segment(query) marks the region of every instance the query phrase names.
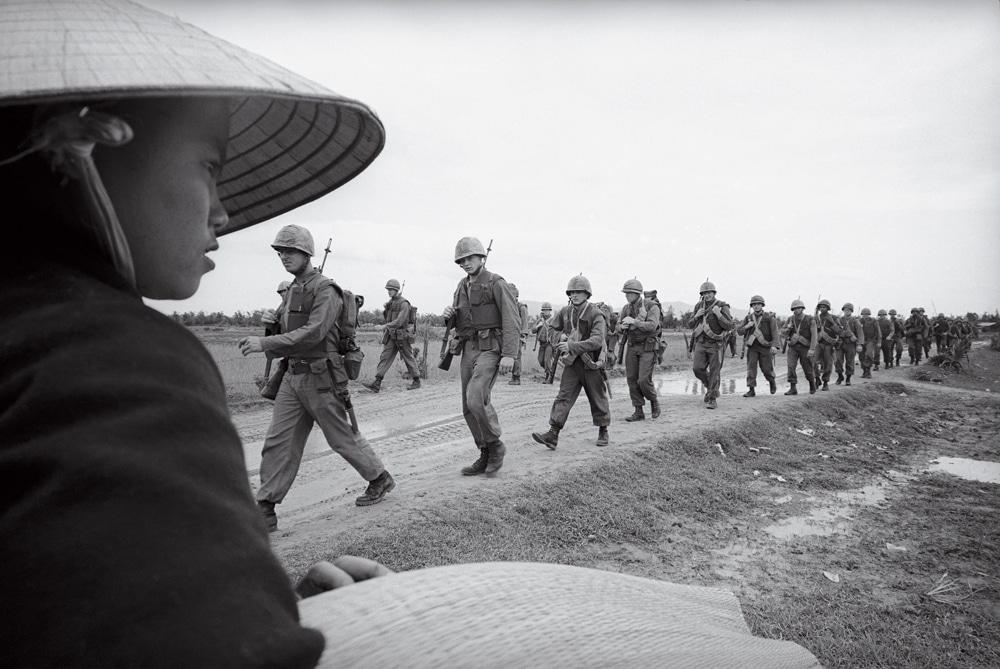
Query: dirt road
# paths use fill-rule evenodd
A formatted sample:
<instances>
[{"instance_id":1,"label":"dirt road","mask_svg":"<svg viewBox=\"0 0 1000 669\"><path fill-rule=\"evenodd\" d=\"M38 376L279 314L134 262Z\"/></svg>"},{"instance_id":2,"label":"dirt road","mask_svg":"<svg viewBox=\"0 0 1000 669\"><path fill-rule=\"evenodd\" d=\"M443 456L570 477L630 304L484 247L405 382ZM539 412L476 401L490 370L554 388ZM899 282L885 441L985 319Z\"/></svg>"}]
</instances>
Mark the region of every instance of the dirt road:
<instances>
[{"instance_id":1,"label":"dirt road","mask_svg":"<svg viewBox=\"0 0 1000 669\"><path fill-rule=\"evenodd\" d=\"M740 419L804 397L786 397L785 367L778 356L778 393L770 395L762 376L758 376L758 397L745 399L745 362L727 358L722 371L722 395L715 410L707 410L702 400L704 390L689 369L660 370L653 376L661 398L662 417L634 423L623 421L632 411L624 376L612 377L610 447L595 447L597 429L592 425L586 400L582 395L573 409L555 452L532 441L531 432L547 430L548 413L559 385L542 385L540 377L524 376L520 386L507 385L507 378L499 379L493 393L508 449L504 467L496 479L462 476L458 470L478 457L461 412L459 389L456 383L426 384L416 392L395 388L374 394L355 384L353 398L361 428L398 483L396 489L379 505L358 509L353 499L364 490L364 482L345 461L328 448L318 428L311 435L297 480L283 503L278 506L279 531L271 537L276 551L284 554L320 535L327 539L393 515L419 514L438 505L450 505L461 501L463 490L513 482L530 477L544 477L598 458L612 458L623 450L641 447L663 435L701 429L715 422ZM235 416L235 421L243 439L251 485L257 487L261 444L271 416L267 409ZM902 368L878 372L874 380L886 381L902 374ZM841 386L831 386L829 395L852 390ZM870 382L857 376L853 380L857 387Z\"/></svg>"}]
</instances>

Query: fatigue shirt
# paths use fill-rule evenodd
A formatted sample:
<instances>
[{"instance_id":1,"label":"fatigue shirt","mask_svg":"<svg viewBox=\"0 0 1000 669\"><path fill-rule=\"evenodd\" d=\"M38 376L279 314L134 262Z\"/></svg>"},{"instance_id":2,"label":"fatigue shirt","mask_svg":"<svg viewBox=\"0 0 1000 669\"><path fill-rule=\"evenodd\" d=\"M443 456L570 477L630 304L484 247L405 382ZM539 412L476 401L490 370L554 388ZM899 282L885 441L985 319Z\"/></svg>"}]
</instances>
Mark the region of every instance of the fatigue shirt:
<instances>
[{"instance_id":1,"label":"fatigue shirt","mask_svg":"<svg viewBox=\"0 0 1000 669\"><path fill-rule=\"evenodd\" d=\"M406 334L408 321L411 305L405 298L398 294L385 303L384 317L386 321L386 331L392 336L399 334Z\"/></svg>"},{"instance_id":2,"label":"fatigue shirt","mask_svg":"<svg viewBox=\"0 0 1000 669\"><path fill-rule=\"evenodd\" d=\"M261 339L261 346L268 357L282 357L312 359L321 358L330 353L335 353L339 350L340 333L337 324L343 304L341 297L327 278L314 268L301 277L296 277L285 296L281 317L282 333ZM289 329L289 319L297 297L309 291L315 291L315 297L305 324L300 327Z\"/></svg>"},{"instance_id":3,"label":"fatigue shirt","mask_svg":"<svg viewBox=\"0 0 1000 669\"><path fill-rule=\"evenodd\" d=\"M904 322L904 334L909 337L918 335L925 336L928 334L928 326L926 320L923 316L917 315L912 315Z\"/></svg>"},{"instance_id":4,"label":"fatigue shirt","mask_svg":"<svg viewBox=\"0 0 1000 669\"><path fill-rule=\"evenodd\" d=\"M803 313L798 318L793 314L786 325L788 329L788 343L793 346L801 346L810 348L814 348L818 339L815 317Z\"/></svg>"},{"instance_id":5,"label":"fatigue shirt","mask_svg":"<svg viewBox=\"0 0 1000 669\"><path fill-rule=\"evenodd\" d=\"M845 343L849 343L863 346L865 343L865 336L859 319L852 315L841 318L842 330L842 337Z\"/></svg>"},{"instance_id":6,"label":"fatigue shirt","mask_svg":"<svg viewBox=\"0 0 1000 669\"><path fill-rule=\"evenodd\" d=\"M895 327L892 321L888 318L878 318L876 320L880 333L880 339L885 340L892 339L894 333Z\"/></svg>"},{"instance_id":7,"label":"fatigue shirt","mask_svg":"<svg viewBox=\"0 0 1000 669\"><path fill-rule=\"evenodd\" d=\"M877 320L869 316L861 316L860 322L863 339L858 343L862 343L873 341L876 346L880 346L882 337L880 327Z\"/></svg>"},{"instance_id":8,"label":"fatigue shirt","mask_svg":"<svg viewBox=\"0 0 1000 669\"><path fill-rule=\"evenodd\" d=\"M819 337L819 343L826 344L832 346L836 345L835 339L840 337L844 332L837 317L828 312L826 316L818 315L815 317L817 322L817 333Z\"/></svg>"},{"instance_id":9,"label":"fatigue shirt","mask_svg":"<svg viewBox=\"0 0 1000 669\"><path fill-rule=\"evenodd\" d=\"M456 329L461 339L470 340L477 337L482 330L493 330L498 334L501 341L501 356L515 358L518 354L520 343L520 316L515 298L507 282L501 277L484 268L474 277L468 275L459 282L453 297L453 306L457 311Z\"/></svg>"},{"instance_id":10,"label":"fatigue shirt","mask_svg":"<svg viewBox=\"0 0 1000 669\"><path fill-rule=\"evenodd\" d=\"M902 320L897 317L891 317L890 319L893 325L893 332L892 336L894 340L897 339L901 339L904 335L904 324Z\"/></svg>"},{"instance_id":11,"label":"fatigue shirt","mask_svg":"<svg viewBox=\"0 0 1000 669\"><path fill-rule=\"evenodd\" d=\"M752 310L737 328L737 334L748 336L747 345L751 347L765 348L778 347L780 336L776 318L771 312L762 312L758 318Z\"/></svg>"},{"instance_id":12,"label":"fatigue shirt","mask_svg":"<svg viewBox=\"0 0 1000 669\"><path fill-rule=\"evenodd\" d=\"M933 330L934 334L939 335L943 335L948 333L950 329L950 325L947 319L936 318L934 321Z\"/></svg>"},{"instance_id":13,"label":"fatigue shirt","mask_svg":"<svg viewBox=\"0 0 1000 669\"><path fill-rule=\"evenodd\" d=\"M620 311L619 322L626 317L631 317L636 320L627 330L627 340L629 345L638 345L655 336L660 329L661 315L659 306L651 300L643 298L638 300L634 303L626 303ZM645 310L645 317L640 313Z\"/></svg>"},{"instance_id":14,"label":"fatigue shirt","mask_svg":"<svg viewBox=\"0 0 1000 669\"><path fill-rule=\"evenodd\" d=\"M579 341L568 341L568 356L575 357L582 353L589 353L592 360L596 361L604 348L607 331L607 322L605 314L587 301L578 306L569 305L559 310L551 320L551 328L568 335L576 328L579 332Z\"/></svg>"},{"instance_id":15,"label":"fatigue shirt","mask_svg":"<svg viewBox=\"0 0 1000 669\"><path fill-rule=\"evenodd\" d=\"M689 326L694 330L693 336L697 341L699 337L712 342L720 343L724 341L726 333L735 326L727 304L716 299L709 303L699 302L695 312L689 322ZM712 310L716 305L720 305L720 312L717 316Z\"/></svg>"},{"instance_id":16,"label":"fatigue shirt","mask_svg":"<svg viewBox=\"0 0 1000 669\"><path fill-rule=\"evenodd\" d=\"M531 330L534 332L539 343L549 343L550 339L550 322L552 317L551 315L547 318L540 316Z\"/></svg>"}]
</instances>

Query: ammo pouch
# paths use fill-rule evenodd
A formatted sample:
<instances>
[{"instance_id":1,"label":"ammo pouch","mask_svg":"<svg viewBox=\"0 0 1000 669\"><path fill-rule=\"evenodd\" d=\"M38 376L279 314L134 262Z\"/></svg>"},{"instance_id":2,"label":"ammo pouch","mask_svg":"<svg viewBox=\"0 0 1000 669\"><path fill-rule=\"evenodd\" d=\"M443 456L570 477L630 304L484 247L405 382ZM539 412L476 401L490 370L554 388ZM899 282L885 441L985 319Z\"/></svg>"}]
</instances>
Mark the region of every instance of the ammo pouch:
<instances>
[{"instance_id":1,"label":"ammo pouch","mask_svg":"<svg viewBox=\"0 0 1000 669\"><path fill-rule=\"evenodd\" d=\"M360 376L364 353L361 349L349 350L340 357L344 373L349 380L357 380Z\"/></svg>"},{"instance_id":2,"label":"ammo pouch","mask_svg":"<svg viewBox=\"0 0 1000 669\"><path fill-rule=\"evenodd\" d=\"M474 336L475 348L480 351L490 351L497 350L499 347L498 343L494 337L495 333L499 339L499 331L492 329L478 330Z\"/></svg>"}]
</instances>

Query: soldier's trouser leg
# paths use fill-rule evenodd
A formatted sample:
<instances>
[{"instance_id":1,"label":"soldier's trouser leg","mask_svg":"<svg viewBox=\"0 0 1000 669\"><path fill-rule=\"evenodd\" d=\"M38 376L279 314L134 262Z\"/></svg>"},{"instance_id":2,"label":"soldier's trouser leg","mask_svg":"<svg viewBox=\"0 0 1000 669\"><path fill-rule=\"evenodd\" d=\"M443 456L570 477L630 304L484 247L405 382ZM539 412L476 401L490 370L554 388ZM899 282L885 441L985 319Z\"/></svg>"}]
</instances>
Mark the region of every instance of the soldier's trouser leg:
<instances>
[{"instance_id":1,"label":"soldier's trouser leg","mask_svg":"<svg viewBox=\"0 0 1000 669\"><path fill-rule=\"evenodd\" d=\"M695 376L705 385L708 398L719 398L719 394L721 366L720 353L721 343L708 343L700 341L696 343L693 359L693 369Z\"/></svg>"},{"instance_id":2,"label":"soldier's trouser leg","mask_svg":"<svg viewBox=\"0 0 1000 669\"><path fill-rule=\"evenodd\" d=\"M539 346L544 346L544 352L540 351L539 360L544 372L547 374L553 367L555 363L555 348L550 344L546 343Z\"/></svg>"},{"instance_id":3,"label":"soldier's trouser leg","mask_svg":"<svg viewBox=\"0 0 1000 669\"><path fill-rule=\"evenodd\" d=\"M643 407L646 399L653 401L658 397L652 381L652 376L656 363L656 354L654 350L645 350L645 344L634 346L628 345L625 357L627 379L630 399L634 407Z\"/></svg>"},{"instance_id":4,"label":"soldier's trouser leg","mask_svg":"<svg viewBox=\"0 0 1000 669\"><path fill-rule=\"evenodd\" d=\"M582 368L582 361L575 360L573 364L564 366L557 395L551 408L549 424L559 429L563 428L570 412L584 386L584 378L581 370L576 367L578 362Z\"/></svg>"},{"instance_id":5,"label":"soldier's trouser leg","mask_svg":"<svg viewBox=\"0 0 1000 669\"><path fill-rule=\"evenodd\" d=\"M765 348L756 351L758 357L757 364L758 362L762 374L769 383L776 380L774 368L775 359L769 348ZM754 375L756 378L756 373Z\"/></svg>"},{"instance_id":6,"label":"soldier's trouser leg","mask_svg":"<svg viewBox=\"0 0 1000 669\"><path fill-rule=\"evenodd\" d=\"M311 431L314 421L301 404L292 388L290 374L286 373L275 399L271 420L262 449L262 458L259 470L261 484L256 494L256 500L280 503L285 497L297 474L305 444Z\"/></svg>"},{"instance_id":7,"label":"soldier's trouser leg","mask_svg":"<svg viewBox=\"0 0 1000 669\"><path fill-rule=\"evenodd\" d=\"M817 383L821 382L829 382L833 368L833 363L834 355L833 346L820 343L817 348L814 372Z\"/></svg>"},{"instance_id":8,"label":"soldier's trouser leg","mask_svg":"<svg viewBox=\"0 0 1000 669\"><path fill-rule=\"evenodd\" d=\"M936 353L941 355L946 347L946 335L935 335L935 339Z\"/></svg>"},{"instance_id":9,"label":"soldier's trouser leg","mask_svg":"<svg viewBox=\"0 0 1000 669\"><path fill-rule=\"evenodd\" d=\"M412 346L408 336L396 341L400 355L412 380L420 377L420 373L416 361Z\"/></svg>"},{"instance_id":10,"label":"soldier's trouser leg","mask_svg":"<svg viewBox=\"0 0 1000 669\"><path fill-rule=\"evenodd\" d=\"M894 339L895 361L898 364L901 359L903 352L903 341L901 336L900 338Z\"/></svg>"},{"instance_id":11,"label":"soldier's trouser leg","mask_svg":"<svg viewBox=\"0 0 1000 669\"><path fill-rule=\"evenodd\" d=\"M892 361L893 342L890 338L882 341L881 346L882 357L884 366L888 368Z\"/></svg>"},{"instance_id":12,"label":"soldier's trouser leg","mask_svg":"<svg viewBox=\"0 0 1000 669\"><path fill-rule=\"evenodd\" d=\"M463 409L463 414L477 447L484 448L497 443L501 435L501 430L497 414L491 402L491 391L497 377L500 358L500 350L481 351L474 347L475 341L469 340L465 344L462 356L461 372Z\"/></svg>"},{"instance_id":13,"label":"soldier's trouser leg","mask_svg":"<svg viewBox=\"0 0 1000 669\"><path fill-rule=\"evenodd\" d=\"M796 368L800 360L806 360L806 349L801 349L793 345L789 345L786 349L786 362L787 370L786 379L789 384L797 384L797 379ZM805 366L803 361L803 372L805 372Z\"/></svg>"},{"instance_id":14,"label":"soldier's trouser leg","mask_svg":"<svg viewBox=\"0 0 1000 669\"><path fill-rule=\"evenodd\" d=\"M578 360L573 364L580 363L583 379L583 387L589 402L593 425L600 427L608 427L611 422L609 402L606 392L606 387L600 370L591 370L586 368L582 361Z\"/></svg>"},{"instance_id":15,"label":"soldier's trouser leg","mask_svg":"<svg viewBox=\"0 0 1000 669\"><path fill-rule=\"evenodd\" d=\"M324 385L322 375L311 374L303 376L299 394L300 398L322 431L329 447L342 457L367 481L375 480L385 469L382 461L362 434L354 434L344 400L337 389L321 392L316 388Z\"/></svg>"},{"instance_id":16,"label":"soldier's trouser leg","mask_svg":"<svg viewBox=\"0 0 1000 669\"><path fill-rule=\"evenodd\" d=\"M844 370L848 376L853 376L855 372L856 344L852 342L841 347L842 354L844 362ZM837 371L840 371L839 367Z\"/></svg>"},{"instance_id":17,"label":"soldier's trouser leg","mask_svg":"<svg viewBox=\"0 0 1000 669\"><path fill-rule=\"evenodd\" d=\"M384 378L396 357L398 350L396 341L390 338L383 346L380 356L375 376L380 379Z\"/></svg>"},{"instance_id":18,"label":"soldier's trouser leg","mask_svg":"<svg viewBox=\"0 0 1000 669\"><path fill-rule=\"evenodd\" d=\"M912 361L919 362L921 357L922 349L922 343L916 337L910 336L907 339L907 351Z\"/></svg>"},{"instance_id":19,"label":"soldier's trouser leg","mask_svg":"<svg viewBox=\"0 0 1000 669\"><path fill-rule=\"evenodd\" d=\"M512 378L516 379L521 377L523 345L520 341L518 344L517 354L515 355L513 367L511 371Z\"/></svg>"},{"instance_id":20,"label":"soldier's trouser leg","mask_svg":"<svg viewBox=\"0 0 1000 669\"><path fill-rule=\"evenodd\" d=\"M878 354L879 352L875 341L865 341L863 354L862 367L866 370L870 369L878 360Z\"/></svg>"},{"instance_id":21,"label":"soldier's trouser leg","mask_svg":"<svg viewBox=\"0 0 1000 669\"><path fill-rule=\"evenodd\" d=\"M538 343L537 359L538 365L542 368L543 372L547 370L547 358L546 351L548 347L548 343Z\"/></svg>"},{"instance_id":22,"label":"soldier's trouser leg","mask_svg":"<svg viewBox=\"0 0 1000 669\"><path fill-rule=\"evenodd\" d=\"M769 350L763 353L760 348L752 347L746 348L747 372L747 388L755 388L756 384L756 379L759 366L764 375L766 380L770 381L774 379L773 371L773 367Z\"/></svg>"}]
</instances>

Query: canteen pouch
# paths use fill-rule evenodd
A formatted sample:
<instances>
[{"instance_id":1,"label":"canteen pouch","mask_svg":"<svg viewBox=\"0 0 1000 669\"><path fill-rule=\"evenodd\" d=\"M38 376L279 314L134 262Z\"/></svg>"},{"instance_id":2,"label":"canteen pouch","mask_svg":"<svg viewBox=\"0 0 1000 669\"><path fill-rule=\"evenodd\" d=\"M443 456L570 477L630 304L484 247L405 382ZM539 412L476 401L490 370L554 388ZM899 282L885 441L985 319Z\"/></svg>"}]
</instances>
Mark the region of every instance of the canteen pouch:
<instances>
[{"instance_id":1,"label":"canteen pouch","mask_svg":"<svg viewBox=\"0 0 1000 669\"><path fill-rule=\"evenodd\" d=\"M361 349L348 351L341 356L341 362L344 374L348 380L357 380L360 376L364 353Z\"/></svg>"}]
</instances>

